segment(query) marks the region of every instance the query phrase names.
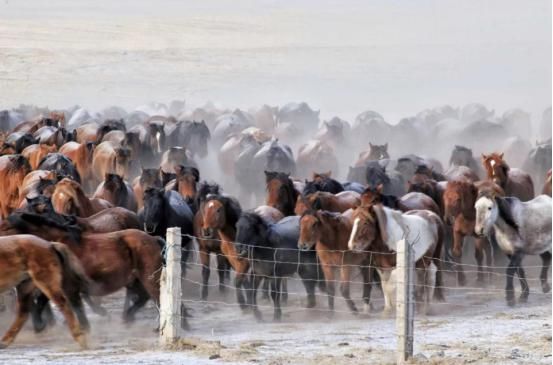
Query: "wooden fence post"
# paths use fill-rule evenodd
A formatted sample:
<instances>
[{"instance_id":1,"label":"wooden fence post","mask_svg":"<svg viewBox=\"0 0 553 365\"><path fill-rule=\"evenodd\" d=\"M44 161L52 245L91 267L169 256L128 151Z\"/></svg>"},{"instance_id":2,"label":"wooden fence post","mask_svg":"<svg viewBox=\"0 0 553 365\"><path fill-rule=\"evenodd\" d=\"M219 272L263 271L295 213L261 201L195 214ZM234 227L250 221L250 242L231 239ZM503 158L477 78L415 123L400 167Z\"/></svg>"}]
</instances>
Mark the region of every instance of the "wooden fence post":
<instances>
[{"instance_id":1,"label":"wooden fence post","mask_svg":"<svg viewBox=\"0 0 553 365\"><path fill-rule=\"evenodd\" d=\"M397 243L396 276L396 320L397 342L397 364L404 364L408 358L413 356L413 349L414 309L415 302L414 299L414 266L412 249L406 240L403 239Z\"/></svg>"},{"instance_id":2,"label":"wooden fence post","mask_svg":"<svg viewBox=\"0 0 553 365\"><path fill-rule=\"evenodd\" d=\"M181 275L181 231L180 227L167 228L167 240L165 249L166 259L166 264L162 271L160 287L160 341L163 346L171 345L179 338L180 324Z\"/></svg>"}]
</instances>

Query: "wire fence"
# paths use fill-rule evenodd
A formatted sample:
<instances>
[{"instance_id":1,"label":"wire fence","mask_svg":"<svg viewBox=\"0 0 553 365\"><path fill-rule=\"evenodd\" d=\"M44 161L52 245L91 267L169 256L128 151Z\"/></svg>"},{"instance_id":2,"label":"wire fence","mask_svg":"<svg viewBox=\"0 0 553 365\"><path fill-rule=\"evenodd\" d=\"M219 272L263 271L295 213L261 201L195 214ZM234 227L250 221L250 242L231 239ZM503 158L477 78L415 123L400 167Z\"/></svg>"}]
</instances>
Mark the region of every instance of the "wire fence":
<instances>
[{"instance_id":1,"label":"wire fence","mask_svg":"<svg viewBox=\"0 0 553 365\"><path fill-rule=\"evenodd\" d=\"M206 275L206 266L199 261L199 245L193 244L183 249L195 251L191 259L185 263L186 275L180 275L181 294L177 295L179 307L185 307L193 312L192 321L209 322L212 331L224 329L209 321L215 314L234 316L244 312L249 313L255 307L268 322L275 310L275 298L282 299L282 311L285 321L301 322L306 318L312 319L318 315L322 318L331 318L333 324L347 323L349 319L364 318L370 323L372 319L393 318L397 303L386 303L386 293L391 301L395 300L397 287L403 284L400 278L392 278L387 283L381 278L363 276L363 270L372 271L377 268L386 277L399 267L383 269L376 267L372 259L378 255L396 255L396 252L356 251L356 255L367 257L361 262L351 261L352 250L318 250L318 257L330 254L339 258L331 263L336 276L328 278L322 267L326 262L301 260L303 255L310 252L315 258L316 248L312 252L296 248L276 249L266 248L272 255L261 257L253 254L253 250L260 250L259 246L246 243L232 242L209 238L214 241L232 246L234 250L228 261L248 263L248 269L240 272L225 269L220 275L212 275L219 272L210 259L211 276ZM439 258L433 258L434 263L439 264L443 281L441 287L445 297L444 301L435 300L433 296L436 286L429 278L428 270L417 265L414 270L413 290L415 294L406 304L413 304L416 308L414 345L420 347L418 334L430 338L434 328L428 322L457 323L461 317L469 320L474 314L487 315L492 319L477 326L478 335L484 338L483 342L493 346L494 339L503 329L494 325L493 315L509 310L505 300L505 283L508 277L505 265L479 265L471 263L455 263ZM523 266L527 273L526 279L530 288L528 294L533 301L540 303L551 303L551 294L541 292L539 272L541 265ZM262 283L258 288L253 288L250 281L255 265L273 265L270 274L262 275L267 284ZM483 280L477 284L459 285L457 279L459 268L463 269L469 283L475 280L478 275ZM301 267L316 268L316 277L301 278L297 273ZM278 275L281 266L298 265L291 275ZM206 238L183 234L181 238L195 242ZM370 301L364 289L367 285L371 286ZM310 297L306 289L310 282L314 290ZM390 330L390 341L396 341L396 333ZM275 287L272 283L277 280L282 281L282 287ZM356 310L346 304L350 298ZM209 294L202 298L202 288ZM175 320L183 320L181 312ZM386 283L393 287L386 292ZM257 301L252 299L255 290ZM238 301L241 294L244 301ZM285 256L287 260L277 260ZM224 321L219 325L229 325ZM332 300L334 308L329 307ZM235 250L240 247L240 254ZM463 326L460 331L467 331ZM241 275L243 281L237 280ZM281 255L285 251L288 255Z\"/></svg>"}]
</instances>

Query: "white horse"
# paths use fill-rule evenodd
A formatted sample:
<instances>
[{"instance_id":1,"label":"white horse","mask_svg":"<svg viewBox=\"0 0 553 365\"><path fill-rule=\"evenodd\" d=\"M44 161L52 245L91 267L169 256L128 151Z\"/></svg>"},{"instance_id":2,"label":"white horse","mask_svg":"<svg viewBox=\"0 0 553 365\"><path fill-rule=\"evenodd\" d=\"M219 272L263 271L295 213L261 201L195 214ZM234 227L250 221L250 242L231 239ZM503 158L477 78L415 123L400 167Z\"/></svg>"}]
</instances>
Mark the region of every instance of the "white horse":
<instances>
[{"instance_id":1,"label":"white horse","mask_svg":"<svg viewBox=\"0 0 553 365\"><path fill-rule=\"evenodd\" d=\"M519 277L522 289L520 297L520 302L526 302L529 294L529 289L521 263L524 255L540 255L543 263L540 278L543 292L547 293L551 289L547 280L549 267L551 263L552 225L552 198L546 195L541 195L527 202L522 202L518 199L513 197L504 198L491 195L483 195L475 202L476 216L475 233L479 235L494 236L499 247L506 253L510 260L507 270L506 299L509 306L515 305L513 282L515 272Z\"/></svg>"},{"instance_id":2,"label":"white horse","mask_svg":"<svg viewBox=\"0 0 553 365\"><path fill-rule=\"evenodd\" d=\"M388 253L397 251L397 242L404 239L410 244L414 252L414 260L416 264L417 280L418 284L416 292L417 301L423 300L423 312L427 313L432 293L436 300L443 300L440 258L444 232L443 223L437 214L427 210L415 210L404 213L377 204L369 207L363 206L357 208L353 215L353 227L347 247L352 251L367 250L383 251L385 257ZM395 269L384 269L376 262L377 269L381 278L382 286L385 299L384 314L388 313L393 309L395 286ZM376 238L380 238L386 247L379 249ZM381 237L376 237L371 232L375 232L376 224Z\"/></svg>"}]
</instances>

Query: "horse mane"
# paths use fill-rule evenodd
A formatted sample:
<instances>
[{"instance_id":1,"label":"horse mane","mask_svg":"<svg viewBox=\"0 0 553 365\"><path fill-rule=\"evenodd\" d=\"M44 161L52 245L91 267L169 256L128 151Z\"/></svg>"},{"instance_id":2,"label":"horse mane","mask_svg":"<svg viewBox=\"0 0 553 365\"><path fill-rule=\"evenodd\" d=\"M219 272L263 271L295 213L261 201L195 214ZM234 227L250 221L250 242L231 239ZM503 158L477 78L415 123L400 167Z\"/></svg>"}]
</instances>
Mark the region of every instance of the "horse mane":
<instances>
[{"instance_id":1,"label":"horse mane","mask_svg":"<svg viewBox=\"0 0 553 365\"><path fill-rule=\"evenodd\" d=\"M370 184L369 179L369 173L371 172L376 173L376 176L380 179L381 179L384 184L388 184L390 183L390 179L388 175L387 175L384 167L380 165L377 161L372 161L367 164L366 168L365 177L368 183ZM407 157L405 159L410 161Z\"/></svg>"},{"instance_id":2,"label":"horse mane","mask_svg":"<svg viewBox=\"0 0 553 365\"><path fill-rule=\"evenodd\" d=\"M199 208L201 203L204 201L209 194L218 195L222 193L220 186L216 183L212 182L202 181L199 185L194 202L196 208Z\"/></svg>"},{"instance_id":3,"label":"horse mane","mask_svg":"<svg viewBox=\"0 0 553 365\"><path fill-rule=\"evenodd\" d=\"M314 181L307 181L302 191L302 195L306 196L317 192L322 190L322 188L318 182Z\"/></svg>"},{"instance_id":4,"label":"horse mane","mask_svg":"<svg viewBox=\"0 0 553 365\"><path fill-rule=\"evenodd\" d=\"M216 200L220 202L223 206L225 211L225 216L230 226L235 226L242 213L241 207L237 199L229 196L220 195L211 195L211 194L206 197L205 202L208 202L212 200Z\"/></svg>"},{"instance_id":5,"label":"horse mane","mask_svg":"<svg viewBox=\"0 0 553 365\"><path fill-rule=\"evenodd\" d=\"M195 121L185 121L184 123L184 127L185 129L184 134L187 138L186 137L187 142L192 134L188 132L192 131L197 131L203 137L207 139L211 139L211 135L209 129L205 123L206 122L202 120L201 122Z\"/></svg>"},{"instance_id":6,"label":"horse mane","mask_svg":"<svg viewBox=\"0 0 553 365\"><path fill-rule=\"evenodd\" d=\"M71 239L77 243L81 241L82 230L76 223L76 218L71 216L64 216L56 214L53 218L38 214L25 212L15 212L8 216L7 220L11 226L26 233L27 231L27 225L32 224L38 226L54 227L67 233ZM69 217L66 220L65 217Z\"/></svg>"},{"instance_id":7,"label":"horse mane","mask_svg":"<svg viewBox=\"0 0 553 365\"><path fill-rule=\"evenodd\" d=\"M9 159L11 163L10 171L16 171L21 169L25 169L29 171L31 170L31 167L27 158L20 154L17 154L9 156Z\"/></svg>"},{"instance_id":8,"label":"horse mane","mask_svg":"<svg viewBox=\"0 0 553 365\"><path fill-rule=\"evenodd\" d=\"M495 197L495 201L497 205L499 212L500 217L510 226L517 231L520 229L512 213L511 204L517 200L516 198L512 197Z\"/></svg>"}]
</instances>

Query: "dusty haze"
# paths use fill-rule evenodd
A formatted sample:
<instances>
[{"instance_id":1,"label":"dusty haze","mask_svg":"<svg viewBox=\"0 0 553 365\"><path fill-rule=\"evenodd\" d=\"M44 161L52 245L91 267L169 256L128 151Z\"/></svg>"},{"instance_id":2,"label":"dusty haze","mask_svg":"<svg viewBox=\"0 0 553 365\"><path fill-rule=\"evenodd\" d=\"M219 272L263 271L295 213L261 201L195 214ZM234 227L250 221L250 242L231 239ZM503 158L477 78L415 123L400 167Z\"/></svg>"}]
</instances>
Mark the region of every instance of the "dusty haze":
<instances>
[{"instance_id":1,"label":"dusty haze","mask_svg":"<svg viewBox=\"0 0 553 365\"><path fill-rule=\"evenodd\" d=\"M25 102L64 108L76 103L95 110L113 104L131 108L147 102L185 98L191 107L211 100L223 106L247 108L265 103L281 105L289 101L306 101L321 112L323 119L337 115L350 120L366 109L378 110L391 123L426 108L445 103L456 105L477 101L501 112L512 107L520 107L531 112L535 121L551 102L551 1L377 1L294 1L294 7L275 1L237 1L229 2L135 1L3 0L0 5L0 107L11 107Z\"/></svg>"}]
</instances>

